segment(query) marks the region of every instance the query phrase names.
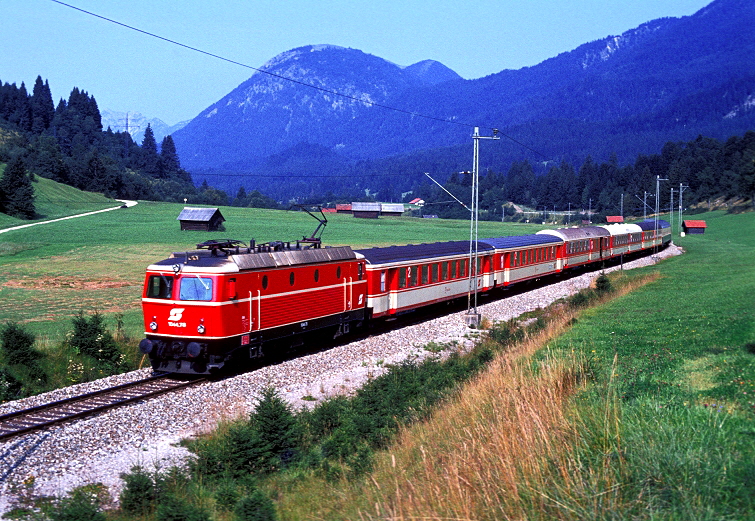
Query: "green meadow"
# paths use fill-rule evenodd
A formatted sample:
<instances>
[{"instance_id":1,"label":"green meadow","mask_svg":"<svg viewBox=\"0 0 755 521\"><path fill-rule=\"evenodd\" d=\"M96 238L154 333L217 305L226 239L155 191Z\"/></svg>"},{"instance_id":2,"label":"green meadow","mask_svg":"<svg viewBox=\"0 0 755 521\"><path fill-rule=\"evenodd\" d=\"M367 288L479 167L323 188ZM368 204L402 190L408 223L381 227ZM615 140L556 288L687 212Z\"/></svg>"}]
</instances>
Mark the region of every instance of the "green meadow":
<instances>
[{"instance_id":1,"label":"green meadow","mask_svg":"<svg viewBox=\"0 0 755 521\"><path fill-rule=\"evenodd\" d=\"M123 313L128 334L135 337L141 334L139 310L142 279L146 266L176 251L185 251L208 239L229 238L244 241L297 240L312 233L319 223L305 212L224 207L220 209L226 220L224 232L181 231L177 217L184 205L141 201L136 206L0 233L0 323L10 320L19 322L31 332L53 338L63 336L72 316L81 310L105 314ZM469 222L434 219L404 218L356 219L349 215L327 214L328 223L322 235L325 246L349 245L355 248L451 240L469 240ZM52 218L121 205L98 196L100 201L78 201L68 213L44 201L63 201L66 196L53 196L46 190L38 197L40 212ZM533 225L490 222L480 222L479 237L532 233L540 228ZM7 218L0 222L0 230L28 222Z\"/></svg>"}]
</instances>

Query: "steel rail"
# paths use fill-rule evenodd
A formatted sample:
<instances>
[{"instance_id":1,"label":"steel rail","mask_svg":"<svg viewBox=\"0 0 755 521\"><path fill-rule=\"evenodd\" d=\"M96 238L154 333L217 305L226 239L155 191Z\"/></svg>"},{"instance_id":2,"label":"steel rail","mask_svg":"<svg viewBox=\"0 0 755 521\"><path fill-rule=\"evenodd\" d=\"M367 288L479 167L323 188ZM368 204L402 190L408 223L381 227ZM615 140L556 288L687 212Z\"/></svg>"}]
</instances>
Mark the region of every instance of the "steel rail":
<instances>
[{"instance_id":1,"label":"steel rail","mask_svg":"<svg viewBox=\"0 0 755 521\"><path fill-rule=\"evenodd\" d=\"M208 380L204 378L189 380L177 380L166 374L161 374L144 379L84 394L13 412L0 416L0 441L22 434L41 429L59 423L87 416L123 405L197 384Z\"/></svg>"}]
</instances>

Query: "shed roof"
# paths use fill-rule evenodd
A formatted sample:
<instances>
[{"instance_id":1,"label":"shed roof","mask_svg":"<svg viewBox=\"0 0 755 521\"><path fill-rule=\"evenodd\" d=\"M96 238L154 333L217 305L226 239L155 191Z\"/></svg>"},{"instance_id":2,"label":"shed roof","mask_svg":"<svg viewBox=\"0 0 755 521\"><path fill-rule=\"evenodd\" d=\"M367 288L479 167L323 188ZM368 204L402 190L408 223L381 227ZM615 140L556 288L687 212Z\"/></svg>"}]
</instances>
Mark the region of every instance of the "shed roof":
<instances>
[{"instance_id":1,"label":"shed roof","mask_svg":"<svg viewBox=\"0 0 755 521\"><path fill-rule=\"evenodd\" d=\"M381 208L380 203L374 202L352 202L352 211L355 212L361 211L362 212L380 212Z\"/></svg>"},{"instance_id":2,"label":"shed roof","mask_svg":"<svg viewBox=\"0 0 755 521\"><path fill-rule=\"evenodd\" d=\"M386 212L391 213L403 213L405 209L403 203L381 203L380 206L381 212L386 213Z\"/></svg>"},{"instance_id":3,"label":"shed roof","mask_svg":"<svg viewBox=\"0 0 755 521\"><path fill-rule=\"evenodd\" d=\"M683 225L688 228L707 228L707 226L706 221L702 220L683 220Z\"/></svg>"},{"instance_id":4,"label":"shed roof","mask_svg":"<svg viewBox=\"0 0 755 521\"><path fill-rule=\"evenodd\" d=\"M223 221L224 219L218 208L206 208L184 207L177 219L181 221L192 221L209 222L217 214Z\"/></svg>"}]
</instances>

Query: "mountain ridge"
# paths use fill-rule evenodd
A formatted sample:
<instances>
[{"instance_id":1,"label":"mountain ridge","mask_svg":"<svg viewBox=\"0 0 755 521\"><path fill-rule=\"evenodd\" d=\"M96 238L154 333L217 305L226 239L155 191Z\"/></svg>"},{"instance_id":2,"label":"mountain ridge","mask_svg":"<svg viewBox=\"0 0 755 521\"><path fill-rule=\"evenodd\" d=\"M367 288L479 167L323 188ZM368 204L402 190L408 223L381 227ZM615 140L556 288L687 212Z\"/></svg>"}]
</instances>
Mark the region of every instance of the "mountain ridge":
<instances>
[{"instance_id":1,"label":"mountain ridge","mask_svg":"<svg viewBox=\"0 0 755 521\"><path fill-rule=\"evenodd\" d=\"M654 19L621 34L589 42L530 67L502 71L474 80L465 80L440 63L429 59L404 68L362 51L329 45L306 46L281 53L217 103L213 104L173 136L185 167L190 171L224 169L242 172L254 172L270 158L305 142L327 148L351 162L372 161L469 144L472 127L496 128L529 145L530 151L502 146L511 157L507 161L546 156L555 161L592 155L598 159L615 152L621 160L660 148L661 141L687 139L703 131L725 140L725 132L740 133L752 126L755 40L755 6L745 0L716 0L690 17ZM308 170L317 171L316 158Z\"/></svg>"}]
</instances>

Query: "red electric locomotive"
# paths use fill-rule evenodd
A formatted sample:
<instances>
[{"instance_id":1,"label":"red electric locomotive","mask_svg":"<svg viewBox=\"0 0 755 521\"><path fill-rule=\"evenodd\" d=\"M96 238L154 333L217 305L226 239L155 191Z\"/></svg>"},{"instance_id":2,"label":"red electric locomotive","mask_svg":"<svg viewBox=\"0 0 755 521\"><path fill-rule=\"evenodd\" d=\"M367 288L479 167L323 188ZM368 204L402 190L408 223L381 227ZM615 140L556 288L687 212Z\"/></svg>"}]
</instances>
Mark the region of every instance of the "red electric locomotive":
<instances>
[{"instance_id":1,"label":"red electric locomotive","mask_svg":"<svg viewBox=\"0 0 755 521\"><path fill-rule=\"evenodd\" d=\"M142 298L146 337L140 342L140 350L149 356L154 370L179 373L206 374L218 371L233 359L247 359L262 356L262 346L285 338L290 346L305 332L330 329L334 336L348 332L351 326L364 320L366 296L365 264L350 247L321 248L319 241L313 244L281 242L244 246L238 241L226 240L197 244L197 250L177 253L148 267Z\"/></svg>"},{"instance_id":2,"label":"red electric locomotive","mask_svg":"<svg viewBox=\"0 0 755 521\"><path fill-rule=\"evenodd\" d=\"M197 250L177 253L148 267L142 296L145 333L139 349L148 356L155 371L197 374L211 374L238 361L263 356L263 348L286 348L303 343L303 335L312 331L337 337L373 318L388 317L438 303L467 296L471 290L488 291L590 265L598 265L624 254L643 253L670 243L670 225L662 220L629 225L598 226L544 230L532 235L483 239L477 243L477 260L471 259L468 242L460 241L354 250L347 246L322 248L319 239L310 238L292 243L277 242L246 246L236 240L210 241L197 245Z\"/></svg>"}]
</instances>

